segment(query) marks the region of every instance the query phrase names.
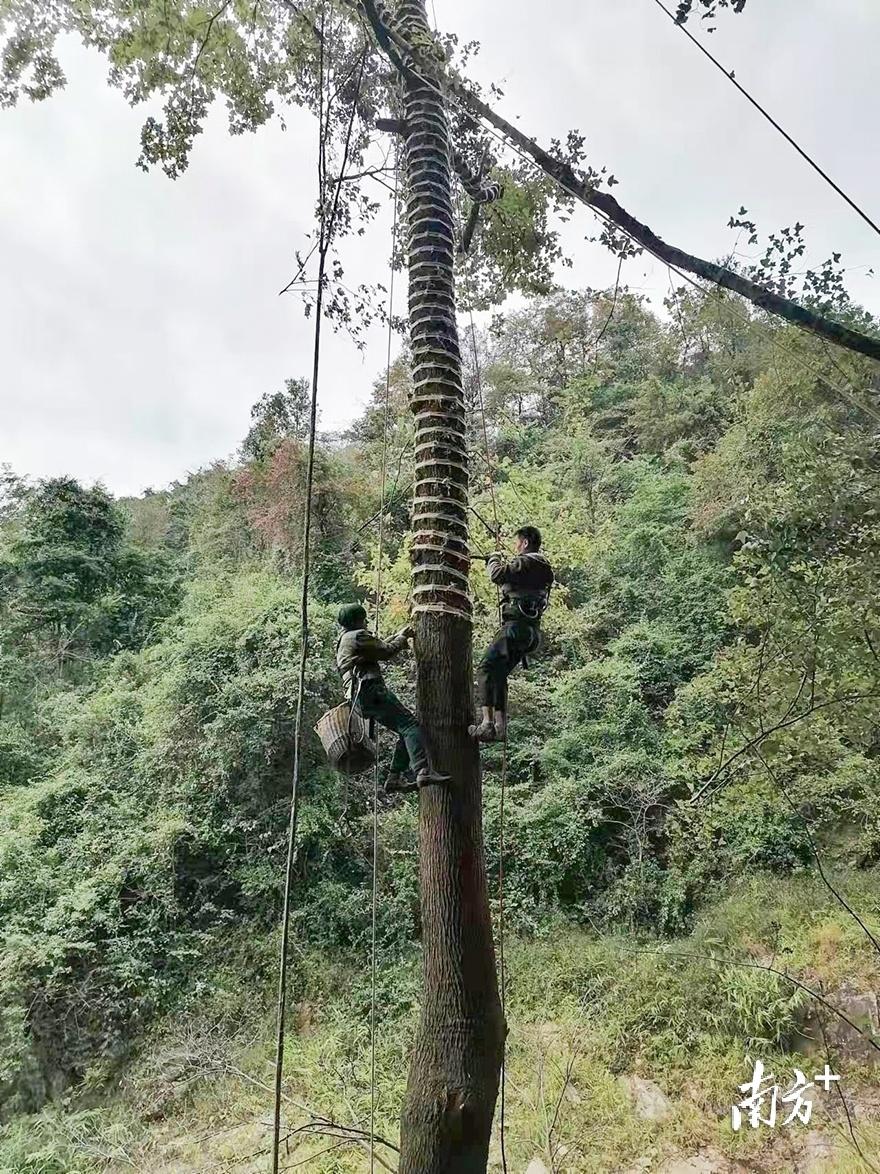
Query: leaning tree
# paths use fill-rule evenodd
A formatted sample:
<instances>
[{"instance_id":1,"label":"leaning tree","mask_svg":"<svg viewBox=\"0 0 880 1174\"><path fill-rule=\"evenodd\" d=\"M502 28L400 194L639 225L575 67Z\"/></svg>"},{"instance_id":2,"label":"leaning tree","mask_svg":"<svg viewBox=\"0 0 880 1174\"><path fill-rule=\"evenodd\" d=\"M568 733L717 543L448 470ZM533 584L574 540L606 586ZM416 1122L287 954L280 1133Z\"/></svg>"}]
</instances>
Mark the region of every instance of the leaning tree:
<instances>
[{"instance_id":1,"label":"leaning tree","mask_svg":"<svg viewBox=\"0 0 880 1174\"><path fill-rule=\"evenodd\" d=\"M504 1027L497 983L482 837L480 764L477 748L466 732L473 713L468 525L468 466L454 277L457 240L452 189L453 168L474 203L498 199L505 215L489 220L468 258L471 297L484 306L514 286L533 293L548 287L561 250L551 215L582 201L604 217L603 241L622 256L637 247L742 295L755 305L847 348L880 359L880 341L723 265L712 264L668 244L622 207L609 191L613 178L585 161L583 137L574 131L545 149L495 112L477 88L463 80L471 47L431 32L423 0L400 0L391 10L370 0L213 0L208 6L186 0L9 0L0 21L5 40L0 77L0 103L46 98L65 82L54 42L68 31L108 55L111 79L133 104L160 97L164 110L144 119L139 164L180 176L211 104L220 95L226 100L233 132L257 128L287 103L319 113L329 141L320 150L323 175L344 164L362 180L335 186L333 248L378 210L367 186L383 167L373 145L377 126L398 138L402 155L416 468L411 548L419 708L440 764L452 774L453 785L420 795L420 860L424 994L402 1117L402 1174L485 1171L503 1053ZM370 290L339 283L339 259L327 265L322 311L332 320L356 332L373 311ZM680 18L728 7L740 12L745 0L694 0L680 5ZM490 146L480 132L488 124L513 150ZM333 73L331 110L322 80ZM473 237L473 217L462 236Z\"/></svg>"}]
</instances>

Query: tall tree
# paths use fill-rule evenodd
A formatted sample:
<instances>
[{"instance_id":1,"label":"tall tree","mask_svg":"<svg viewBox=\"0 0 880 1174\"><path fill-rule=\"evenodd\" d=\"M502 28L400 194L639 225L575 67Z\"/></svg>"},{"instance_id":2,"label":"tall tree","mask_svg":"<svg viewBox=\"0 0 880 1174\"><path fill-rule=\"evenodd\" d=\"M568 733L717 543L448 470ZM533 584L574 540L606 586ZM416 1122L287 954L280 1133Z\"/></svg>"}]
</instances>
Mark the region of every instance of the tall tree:
<instances>
[{"instance_id":1,"label":"tall tree","mask_svg":"<svg viewBox=\"0 0 880 1174\"><path fill-rule=\"evenodd\" d=\"M246 460L261 461L269 457L286 438L304 439L308 435L310 388L308 379L286 379L284 390L264 394L251 410L252 424L241 446L242 455Z\"/></svg>"},{"instance_id":2,"label":"tall tree","mask_svg":"<svg viewBox=\"0 0 880 1174\"><path fill-rule=\"evenodd\" d=\"M441 764L454 778L451 788L424 791L420 800L420 860L424 988L421 1019L412 1059L402 1120L401 1174L475 1173L485 1169L503 1051L504 1028L497 985L482 836L480 767L477 745L466 733L473 714L471 602L468 585L468 463L465 413L453 277L454 243L450 168L451 150L446 109L437 89L411 74L404 81L410 337L412 354L416 466L412 549L418 704ZM402 30L418 44L431 38L423 0L404 0L397 13Z\"/></svg>"},{"instance_id":3,"label":"tall tree","mask_svg":"<svg viewBox=\"0 0 880 1174\"><path fill-rule=\"evenodd\" d=\"M81 676L94 658L125 648L139 647L176 600L174 577L162 554L141 551L126 542L124 514L100 485L87 489L69 477L45 480L27 494L16 518L17 529L0 566L0 635L11 648L28 647L30 665L43 665L42 676Z\"/></svg>"}]
</instances>

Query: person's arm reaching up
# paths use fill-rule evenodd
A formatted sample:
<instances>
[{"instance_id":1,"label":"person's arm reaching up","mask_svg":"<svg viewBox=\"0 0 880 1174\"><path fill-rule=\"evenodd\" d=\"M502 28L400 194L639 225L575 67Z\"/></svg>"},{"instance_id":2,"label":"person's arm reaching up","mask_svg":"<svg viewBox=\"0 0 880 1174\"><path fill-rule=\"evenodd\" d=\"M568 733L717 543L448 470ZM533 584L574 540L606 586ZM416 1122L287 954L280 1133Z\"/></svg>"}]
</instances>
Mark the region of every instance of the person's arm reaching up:
<instances>
[{"instance_id":1,"label":"person's arm reaching up","mask_svg":"<svg viewBox=\"0 0 880 1174\"><path fill-rule=\"evenodd\" d=\"M366 661L379 661L392 659L399 655L406 647L412 631L408 627L387 641L383 640L370 632L364 631L357 634L356 641L356 655Z\"/></svg>"}]
</instances>

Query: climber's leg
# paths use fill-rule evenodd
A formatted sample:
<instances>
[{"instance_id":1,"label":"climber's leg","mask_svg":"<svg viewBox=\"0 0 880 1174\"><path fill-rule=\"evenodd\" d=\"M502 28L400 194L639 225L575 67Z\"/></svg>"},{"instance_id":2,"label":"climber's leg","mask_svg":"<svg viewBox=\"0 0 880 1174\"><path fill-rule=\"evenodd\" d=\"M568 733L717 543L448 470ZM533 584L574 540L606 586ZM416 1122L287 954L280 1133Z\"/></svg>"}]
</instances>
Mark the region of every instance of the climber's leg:
<instances>
[{"instance_id":1,"label":"climber's leg","mask_svg":"<svg viewBox=\"0 0 880 1174\"><path fill-rule=\"evenodd\" d=\"M482 710L482 722L469 728L469 732L480 741L495 741L497 726L497 709L504 709L505 686L510 655L506 624L496 635L495 639L486 651L478 667L478 689Z\"/></svg>"},{"instance_id":2,"label":"climber's leg","mask_svg":"<svg viewBox=\"0 0 880 1174\"><path fill-rule=\"evenodd\" d=\"M537 632L534 626L520 620L507 622L487 650L479 666L479 688L483 711L483 720L481 724L470 728L472 734L483 741L502 740L506 735L508 704L508 677L537 643Z\"/></svg>"},{"instance_id":3,"label":"climber's leg","mask_svg":"<svg viewBox=\"0 0 880 1174\"><path fill-rule=\"evenodd\" d=\"M361 690L361 702L368 716L373 716L382 725L398 734L398 742L392 762L388 790L401 789L398 781L404 775L407 763L414 776L417 785L422 786L450 781L450 776L436 770L431 763L424 733L414 716L384 684L365 682ZM363 693L366 686L366 699Z\"/></svg>"}]
</instances>

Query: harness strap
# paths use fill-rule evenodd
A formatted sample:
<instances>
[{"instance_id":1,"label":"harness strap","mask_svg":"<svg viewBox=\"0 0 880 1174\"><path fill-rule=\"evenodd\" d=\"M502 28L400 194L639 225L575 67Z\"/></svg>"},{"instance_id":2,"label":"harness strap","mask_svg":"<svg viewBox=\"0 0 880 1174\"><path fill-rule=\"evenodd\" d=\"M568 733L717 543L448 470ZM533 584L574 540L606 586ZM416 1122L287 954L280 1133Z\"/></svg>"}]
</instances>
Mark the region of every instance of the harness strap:
<instances>
[{"instance_id":1,"label":"harness strap","mask_svg":"<svg viewBox=\"0 0 880 1174\"><path fill-rule=\"evenodd\" d=\"M352 694L360 691L361 684L364 679L358 670L358 665L356 661L346 668L340 665L338 659L339 649L344 638L349 632L344 629L337 640L335 648L335 658L337 671L342 678L348 700L352 703ZM346 676L350 677L349 683L345 685ZM355 692L355 685L358 686Z\"/></svg>"},{"instance_id":2,"label":"harness strap","mask_svg":"<svg viewBox=\"0 0 880 1174\"><path fill-rule=\"evenodd\" d=\"M349 697L349 716L347 734L349 742L353 742L351 731L352 720L359 697L362 683L362 679L358 678L357 683L357 689L353 697ZM372 739L374 736L373 730L368 727L368 737ZM358 744L362 741L359 738Z\"/></svg>"},{"instance_id":3,"label":"harness strap","mask_svg":"<svg viewBox=\"0 0 880 1174\"><path fill-rule=\"evenodd\" d=\"M547 591L533 592L508 592L504 594L503 602L514 606L523 618L533 621L537 621L549 606L549 588Z\"/></svg>"}]
</instances>

